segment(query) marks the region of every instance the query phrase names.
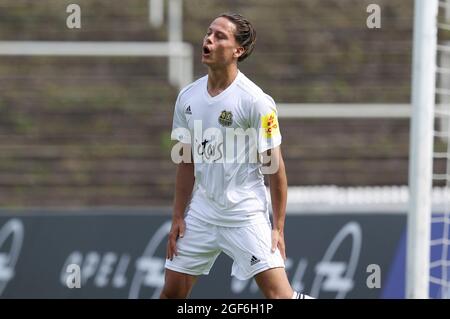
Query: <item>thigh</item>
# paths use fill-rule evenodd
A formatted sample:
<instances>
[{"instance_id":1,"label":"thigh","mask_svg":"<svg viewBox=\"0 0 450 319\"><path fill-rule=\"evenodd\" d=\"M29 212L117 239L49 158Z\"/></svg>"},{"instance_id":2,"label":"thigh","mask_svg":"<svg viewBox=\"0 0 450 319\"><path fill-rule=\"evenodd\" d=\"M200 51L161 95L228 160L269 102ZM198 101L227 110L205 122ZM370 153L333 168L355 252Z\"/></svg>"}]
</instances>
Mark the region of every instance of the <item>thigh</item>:
<instances>
[{"instance_id":1,"label":"thigh","mask_svg":"<svg viewBox=\"0 0 450 319\"><path fill-rule=\"evenodd\" d=\"M184 237L178 239L176 244L178 255L174 256L172 260L166 259L165 268L175 272L187 274L195 276L208 274L220 251L217 245L217 231L216 226L207 223L188 215L185 220L186 226Z\"/></svg>"},{"instance_id":2,"label":"thigh","mask_svg":"<svg viewBox=\"0 0 450 319\"><path fill-rule=\"evenodd\" d=\"M285 267L283 258L277 248L274 253L271 250L271 229L270 224L258 224L242 227L220 227L219 244L223 251L231 257L234 261L232 268L232 275L241 280L249 279L259 273L272 268Z\"/></svg>"},{"instance_id":3,"label":"thigh","mask_svg":"<svg viewBox=\"0 0 450 319\"><path fill-rule=\"evenodd\" d=\"M162 299L184 299L188 297L197 279L197 276L195 276L166 269L165 274L165 282L160 297Z\"/></svg>"},{"instance_id":4,"label":"thigh","mask_svg":"<svg viewBox=\"0 0 450 319\"><path fill-rule=\"evenodd\" d=\"M259 273L255 275L255 279L264 296L271 299L288 299L292 298L294 292L288 280L286 272L284 268L272 268L265 271Z\"/></svg>"}]
</instances>

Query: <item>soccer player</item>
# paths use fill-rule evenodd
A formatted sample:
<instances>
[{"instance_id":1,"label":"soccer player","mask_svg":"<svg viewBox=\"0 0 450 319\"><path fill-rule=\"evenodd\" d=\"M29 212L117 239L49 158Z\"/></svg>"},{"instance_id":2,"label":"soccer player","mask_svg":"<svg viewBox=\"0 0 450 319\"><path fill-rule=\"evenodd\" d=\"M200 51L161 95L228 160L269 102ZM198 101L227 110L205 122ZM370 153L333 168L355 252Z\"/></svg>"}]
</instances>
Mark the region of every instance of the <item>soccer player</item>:
<instances>
[{"instance_id":1,"label":"soccer player","mask_svg":"<svg viewBox=\"0 0 450 319\"><path fill-rule=\"evenodd\" d=\"M285 252L284 229L287 192L287 182L284 164L280 150L281 136L277 118L276 106L272 98L239 71L238 64L252 53L256 39L256 33L250 22L239 14L222 14L211 23L203 40L202 61L208 68L208 74L183 89L178 95L174 112L172 138L179 140L190 151L188 159L179 163L177 169L172 224L169 235L165 268L165 282L160 298L187 298L198 276L208 274L219 254L223 252L233 259L232 274L239 279L244 280L254 277L265 298L306 298L307 296L296 292L292 289L285 271ZM245 150L238 149L231 162L228 155L237 149L224 142L229 140L224 137L230 129L245 131L249 129L257 130L256 145L259 161L251 161L251 142L247 141ZM269 207L263 175L264 168L268 167L273 216L273 227L269 218Z\"/></svg>"}]
</instances>

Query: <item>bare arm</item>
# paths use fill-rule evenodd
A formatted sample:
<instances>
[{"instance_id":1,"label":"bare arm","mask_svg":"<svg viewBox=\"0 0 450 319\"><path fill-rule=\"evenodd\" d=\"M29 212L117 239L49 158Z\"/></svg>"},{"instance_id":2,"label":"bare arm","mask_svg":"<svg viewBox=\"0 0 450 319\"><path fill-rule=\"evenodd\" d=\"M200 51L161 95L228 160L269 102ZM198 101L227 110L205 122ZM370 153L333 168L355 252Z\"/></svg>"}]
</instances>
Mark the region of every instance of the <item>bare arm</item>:
<instances>
[{"instance_id":1,"label":"bare arm","mask_svg":"<svg viewBox=\"0 0 450 319\"><path fill-rule=\"evenodd\" d=\"M271 161L265 159L265 163L267 163L272 167L269 174L268 174L272 205L273 215L272 244L272 251L274 251L277 246L285 260L286 258L284 236L284 229L286 212L287 192L287 180L284 163L280 148L276 147L267 153Z\"/></svg>"},{"instance_id":2,"label":"bare arm","mask_svg":"<svg viewBox=\"0 0 450 319\"><path fill-rule=\"evenodd\" d=\"M173 255L177 255L176 241L179 237L183 237L185 229L184 214L186 208L189 202L192 192L195 179L194 174L194 164L181 162L177 167L176 175L175 192L173 208L172 223L171 229L169 235L166 258L173 260Z\"/></svg>"},{"instance_id":3,"label":"bare arm","mask_svg":"<svg viewBox=\"0 0 450 319\"><path fill-rule=\"evenodd\" d=\"M175 192L173 210L173 218L184 218L184 213L187 205L192 193L194 182L194 163L180 163L177 167L176 175Z\"/></svg>"}]
</instances>

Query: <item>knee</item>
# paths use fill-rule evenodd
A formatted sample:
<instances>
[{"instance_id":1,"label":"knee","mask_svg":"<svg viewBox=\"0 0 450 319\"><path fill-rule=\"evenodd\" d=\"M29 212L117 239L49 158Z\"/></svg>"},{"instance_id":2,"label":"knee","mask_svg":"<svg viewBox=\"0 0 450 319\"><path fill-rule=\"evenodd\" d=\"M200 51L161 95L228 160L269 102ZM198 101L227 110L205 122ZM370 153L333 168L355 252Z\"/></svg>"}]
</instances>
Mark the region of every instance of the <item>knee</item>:
<instances>
[{"instance_id":1,"label":"knee","mask_svg":"<svg viewBox=\"0 0 450 319\"><path fill-rule=\"evenodd\" d=\"M196 280L196 276L181 273L173 271L166 269L165 278L165 282L162 290L160 296L161 299L186 299L189 295L192 288Z\"/></svg>"},{"instance_id":2,"label":"knee","mask_svg":"<svg viewBox=\"0 0 450 319\"><path fill-rule=\"evenodd\" d=\"M184 291L181 289L171 289L165 286L161 292L160 297L160 299L186 299L188 295L188 292Z\"/></svg>"},{"instance_id":3,"label":"knee","mask_svg":"<svg viewBox=\"0 0 450 319\"><path fill-rule=\"evenodd\" d=\"M264 292L266 298L269 299L291 299L293 294L289 291L282 291L278 289L271 289L269 290Z\"/></svg>"}]
</instances>

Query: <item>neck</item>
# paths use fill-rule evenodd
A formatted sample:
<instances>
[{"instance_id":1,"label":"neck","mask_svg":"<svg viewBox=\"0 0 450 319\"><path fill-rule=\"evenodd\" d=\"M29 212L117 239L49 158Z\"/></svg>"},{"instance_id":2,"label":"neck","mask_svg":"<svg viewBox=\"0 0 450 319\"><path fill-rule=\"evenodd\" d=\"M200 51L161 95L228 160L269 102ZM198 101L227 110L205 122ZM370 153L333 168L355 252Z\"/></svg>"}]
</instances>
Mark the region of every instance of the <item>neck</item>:
<instances>
[{"instance_id":1,"label":"neck","mask_svg":"<svg viewBox=\"0 0 450 319\"><path fill-rule=\"evenodd\" d=\"M233 64L225 68L218 68L218 69L209 67L208 72L208 91L212 97L219 94L227 88L235 79L238 73L237 65Z\"/></svg>"}]
</instances>

